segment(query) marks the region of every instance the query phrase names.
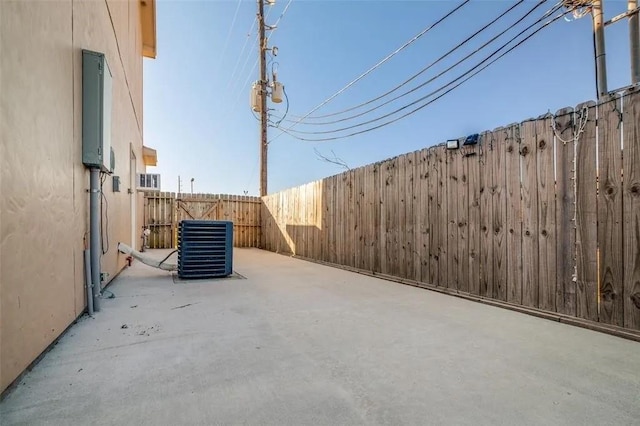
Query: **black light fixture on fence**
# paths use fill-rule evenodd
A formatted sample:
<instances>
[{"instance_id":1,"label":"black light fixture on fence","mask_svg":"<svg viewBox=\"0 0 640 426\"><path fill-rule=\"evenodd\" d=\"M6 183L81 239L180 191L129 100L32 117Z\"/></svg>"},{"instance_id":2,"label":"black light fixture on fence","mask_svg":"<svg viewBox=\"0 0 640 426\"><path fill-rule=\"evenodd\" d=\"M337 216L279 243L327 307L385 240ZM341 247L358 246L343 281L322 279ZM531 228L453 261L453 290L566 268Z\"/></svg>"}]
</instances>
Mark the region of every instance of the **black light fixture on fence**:
<instances>
[{"instance_id":1,"label":"black light fixture on fence","mask_svg":"<svg viewBox=\"0 0 640 426\"><path fill-rule=\"evenodd\" d=\"M479 139L479 134L474 134L467 136L467 137L464 142L463 145L467 146L468 145L474 145L478 143Z\"/></svg>"}]
</instances>

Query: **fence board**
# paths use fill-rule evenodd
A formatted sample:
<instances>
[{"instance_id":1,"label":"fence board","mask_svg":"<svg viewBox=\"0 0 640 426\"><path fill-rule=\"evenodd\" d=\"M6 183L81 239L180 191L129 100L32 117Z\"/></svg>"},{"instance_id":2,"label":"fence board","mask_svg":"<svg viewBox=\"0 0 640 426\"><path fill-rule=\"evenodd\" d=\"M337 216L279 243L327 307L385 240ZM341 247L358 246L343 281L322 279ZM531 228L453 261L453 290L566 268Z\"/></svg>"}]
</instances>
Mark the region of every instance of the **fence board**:
<instances>
[{"instance_id":1,"label":"fence board","mask_svg":"<svg viewBox=\"0 0 640 426\"><path fill-rule=\"evenodd\" d=\"M411 247L412 263L413 269L409 276L415 280L420 282L422 280L421 276L422 266L422 258L421 254L423 241L421 217L422 217L421 192L421 151L414 151L412 154L412 160L411 175L410 190L412 194L411 198L411 202L413 210L411 216L411 228L412 226L411 241L412 245Z\"/></svg>"},{"instance_id":2,"label":"fence board","mask_svg":"<svg viewBox=\"0 0 640 426\"><path fill-rule=\"evenodd\" d=\"M392 203L394 205L393 197L394 193L393 188L394 187L393 160L388 160L384 162L384 176L383 185L381 189L382 195L382 216L384 233L383 238L383 244L380 256L381 268L381 272L387 274L392 274L391 266L392 260L390 259L391 253L394 249L393 244L393 226L395 228Z\"/></svg>"},{"instance_id":3,"label":"fence board","mask_svg":"<svg viewBox=\"0 0 640 426\"><path fill-rule=\"evenodd\" d=\"M374 166L374 175L373 179L374 189L374 236L375 240L373 245L374 249L374 272L382 272L382 260L381 251L385 244L384 236L385 236L384 228L385 224L385 219L383 212L385 207L383 204L383 194L385 179L385 169L382 163L376 163Z\"/></svg>"},{"instance_id":4,"label":"fence board","mask_svg":"<svg viewBox=\"0 0 640 426\"><path fill-rule=\"evenodd\" d=\"M437 222L439 226L437 237L438 245L438 276L437 285L442 286L447 286L448 273L447 254L447 243L446 239L448 234L447 223L448 218L447 213L447 182L448 184L446 165L447 167L446 150L442 145L435 148L438 176L437 199Z\"/></svg>"},{"instance_id":5,"label":"fence board","mask_svg":"<svg viewBox=\"0 0 640 426\"><path fill-rule=\"evenodd\" d=\"M415 221L414 217L416 209L416 197L414 191L414 175L416 159L415 151L406 155L405 192L405 224L406 228L405 239L405 245L406 277L413 280L419 281L419 275L416 275L415 266L416 251L415 242Z\"/></svg>"},{"instance_id":6,"label":"fence board","mask_svg":"<svg viewBox=\"0 0 640 426\"><path fill-rule=\"evenodd\" d=\"M343 210L342 225L343 233L342 260L341 264L349 266L353 266L354 258L353 253L357 247L355 243L354 233L354 207L355 199L353 195L353 187L354 183L352 170L349 170L343 173L343 183L342 187L343 201Z\"/></svg>"},{"instance_id":7,"label":"fence board","mask_svg":"<svg viewBox=\"0 0 640 426\"><path fill-rule=\"evenodd\" d=\"M465 293L469 293L469 248L468 225L469 204L468 181L468 161L467 154L473 148L464 147L460 149L457 162L458 176L458 237L458 290Z\"/></svg>"},{"instance_id":8,"label":"fence board","mask_svg":"<svg viewBox=\"0 0 640 426\"><path fill-rule=\"evenodd\" d=\"M329 246L330 262L337 263L337 240L339 237L337 227L338 220L337 219L338 209L337 190L338 176L333 176L329 178L330 186L330 198L329 207L330 211L329 218L330 216L329 231Z\"/></svg>"},{"instance_id":9,"label":"fence board","mask_svg":"<svg viewBox=\"0 0 640 426\"><path fill-rule=\"evenodd\" d=\"M360 195L361 191L359 179L359 171L353 168L350 172L351 185L350 192L352 201L351 202L351 213L350 217L351 231L351 246L353 251L350 254L351 266L356 267L360 267L360 260L363 250L362 240L360 237L360 232L358 220L361 218L358 211L360 206Z\"/></svg>"},{"instance_id":10,"label":"fence board","mask_svg":"<svg viewBox=\"0 0 640 426\"><path fill-rule=\"evenodd\" d=\"M321 221L322 213L321 208L323 202L321 190L320 181L313 181L311 184L312 221L309 225L311 227L310 234L310 249L314 258L321 259L321 235L322 231L321 226Z\"/></svg>"},{"instance_id":11,"label":"fence board","mask_svg":"<svg viewBox=\"0 0 640 426\"><path fill-rule=\"evenodd\" d=\"M392 185L390 185L388 195L391 202L387 204L389 205L391 214L389 224L391 239L391 250L386 253L389 261L388 268L392 276L400 276L401 267L400 266L401 245L400 228L400 196L402 185L400 173L400 157L396 157L392 159Z\"/></svg>"},{"instance_id":12,"label":"fence board","mask_svg":"<svg viewBox=\"0 0 640 426\"><path fill-rule=\"evenodd\" d=\"M448 233L446 238L447 254L446 258L447 264L447 274L448 278L445 284L449 289L458 289L458 211L457 213L458 201L457 197L458 191L458 162L460 157L457 150L446 150L446 169L447 187L444 195L447 201L447 225Z\"/></svg>"},{"instance_id":13,"label":"fence board","mask_svg":"<svg viewBox=\"0 0 640 426\"><path fill-rule=\"evenodd\" d=\"M408 160L407 155L403 154L398 157L397 162L397 166L398 182L397 189L398 205L397 203L398 221L396 222L397 230L397 260L395 261L397 269L394 275L404 278L407 277L407 266L408 261L407 250L407 228L406 213L408 205L407 201L406 182L407 176L406 176Z\"/></svg>"},{"instance_id":14,"label":"fence board","mask_svg":"<svg viewBox=\"0 0 640 426\"><path fill-rule=\"evenodd\" d=\"M538 240L538 216L537 161L536 125L535 121L527 121L522 124L522 140L520 149L521 161L523 222L522 255L523 268L522 295L522 305L538 308L538 287L539 283L538 268L539 261Z\"/></svg>"},{"instance_id":15,"label":"fence board","mask_svg":"<svg viewBox=\"0 0 640 426\"><path fill-rule=\"evenodd\" d=\"M374 177L375 179L374 165L370 164L365 167L363 179L364 181L364 203L363 207L364 219L362 224L365 228L363 233L365 246L364 269L370 271L374 270L375 233L376 229L375 227L374 210L380 206L375 206L374 187Z\"/></svg>"},{"instance_id":16,"label":"fence board","mask_svg":"<svg viewBox=\"0 0 640 426\"><path fill-rule=\"evenodd\" d=\"M339 213L339 222L338 227L340 235L339 258L339 263L345 265L349 264L348 258L350 229L349 212L350 204L349 195L349 189L350 181L348 172L345 172L340 175L340 182L338 188L339 189L340 205L338 209Z\"/></svg>"},{"instance_id":17,"label":"fence board","mask_svg":"<svg viewBox=\"0 0 640 426\"><path fill-rule=\"evenodd\" d=\"M356 268L364 270L367 270L368 250L366 230L371 222L367 219L366 198L366 185L365 174L367 170L366 166L355 170L356 182L356 195L357 199L356 220L357 231L356 235L358 239L359 249L360 253L356 253Z\"/></svg>"},{"instance_id":18,"label":"fence board","mask_svg":"<svg viewBox=\"0 0 640 426\"><path fill-rule=\"evenodd\" d=\"M328 239L329 241L330 224L329 217L331 206L330 201L329 190L330 186L329 179L326 178L321 181L321 230L322 228L320 245L321 257L321 261L330 262Z\"/></svg>"},{"instance_id":19,"label":"fence board","mask_svg":"<svg viewBox=\"0 0 640 426\"><path fill-rule=\"evenodd\" d=\"M624 322L623 302L622 233L622 194L621 181L622 159L620 141L620 99L614 96L599 107L599 115L602 119L598 129L599 137L599 181L598 204L598 242L600 253L600 311L599 320L603 322L622 326Z\"/></svg>"},{"instance_id":20,"label":"fence board","mask_svg":"<svg viewBox=\"0 0 640 426\"><path fill-rule=\"evenodd\" d=\"M536 124L538 199L538 227L539 290L538 299L540 309L556 311L556 297L561 302L564 293L561 289L560 278L566 276L556 269L564 267L564 263L559 262L556 265L556 225L565 224L568 210L561 207L556 218L556 186L554 168L554 155L558 153L557 169L560 176L565 168L573 165L565 160L574 159L566 154L572 151L572 146L556 144L554 149L554 141L551 117L547 115L537 120ZM573 207L573 203L569 204L570 194L566 191L561 191L560 181L558 188L563 197L558 199L559 206ZM570 119L572 115L565 115L557 118L563 126L563 120ZM567 185L572 185L572 180L568 180ZM560 291L556 294L557 284ZM573 274L573 266L569 272ZM564 302L559 305L564 307ZM567 178L571 178L570 174Z\"/></svg>"},{"instance_id":21,"label":"fence board","mask_svg":"<svg viewBox=\"0 0 640 426\"><path fill-rule=\"evenodd\" d=\"M576 314L575 253L575 216L576 212L575 185L575 144L574 140L577 130L573 108L567 108L556 113L556 166L557 170L556 223L556 233L564 237L557 240L556 261L556 303L558 312L572 315Z\"/></svg>"},{"instance_id":22,"label":"fence board","mask_svg":"<svg viewBox=\"0 0 640 426\"><path fill-rule=\"evenodd\" d=\"M388 160L378 164L378 194L377 192L379 219L378 225L379 233L379 243L377 251L376 249L377 271L383 273L387 272L387 262L386 258L388 225L387 196L386 198L390 177L390 164Z\"/></svg>"},{"instance_id":23,"label":"fence board","mask_svg":"<svg viewBox=\"0 0 640 426\"><path fill-rule=\"evenodd\" d=\"M364 238L362 234L363 222L362 212L363 196L363 183L361 179L364 168L360 168L351 171L352 175L352 192L354 200L353 212L353 220L352 225L354 230L353 239L355 247L354 253L352 254L353 260L353 266L357 268L363 269L363 260L366 249L364 242Z\"/></svg>"},{"instance_id":24,"label":"fence board","mask_svg":"<svg viewBox=\"0 0 640 426\"><path fill-rule=\"evenodd\" d=\"M415 270L420 282L430 283L430 257L431 253L430 244L430 228L429 205L429 190L428 167L428 149L423 149L417 153L417 167L414 176L417 185L415 190L418 197L416 203L419 207L419 212L415 214L415 227L414 229L417 234L416 248L418 253L417 261L419 264Z\"/></svg>"},{"instance_id":25,"label":"fence board","mask_svg":"<svg viewBox=\"0 0 640 426\"><path fill-rule=\"evenodd\" d=\"M318 250L315 249L318 242L318 229L316 211L316 205L318 202L318 197L316 197L316 182L310 182L307 186L306 200L307 206L307 221L304 225L307 233L305 242L307 246L307 257L314 259L318 259Z\"/></svg>"},{"instance_id":26,"label":"fence board","mask_svg":"<svg viewBox=\"0 0 640 426\"><path fill-rule=\"evenodd\" d=\"M492 227L493 243L493 272L494 278L493 297L496 299L506 301L507 297L507 249L505 232L506 216L506 184L505 147L510 137L509 130L505 128L494 130L493 163L493 182L492 193L493 215Z\"/></svg>"},{"instance_id":27,"label":"fence board","mask_svg":"<svg viewBox=\"0 0 640 426\"><path fill-rule=\"evenodd\" d=\"M521 141L520 124L510 127L510 136L504 145L505 153L505 168L506 180L505 185L507 209L505 227L507 258L506 257L507 287L506 300L511 303L522 304L522 210L520 168L520 145Z\"/></svg>"},{"instance_id":28,"label":"fence board","mask_svg":"<svg viewBox=\"0 0 640 426\"><path fill-rule=\"evenodd\" d=\"M640 91L636 88L625 93L623 102L624 118L624 162L623 166L624 180L623 202L624 210L623 226L625 227L624 234L624 306L624 327L640 330L640 97L636 95ZM635 92L636 96L632 96Z\"/></svg>"},{"instance_id":29,"label":"fence board","mask_svg":"<svg viewBox=\"0 0 640 426\"><path fill-rule=\"evenodd\" d=\"M438 175L438 168L436 148L431 148L427 149L425 168L425 174L427 181L427 189L428 193L427 198L428 205L427 209L428 213L429 229L428 255L429 263L429 277L428 282L433 285L439 285L439 243L438 238L440 230L438 199L438 188L439 184Z\"/></svg>"},{"instance_id":30,"label":"fence board","mask_svg":"<svg viewBox=\"0 0 640 426\"><path fill-rule=\"evenodd\" d=\"M492 132L486 132L481 139L480 175L480 276L479 295L486 297L493 297L493 240L492 236L493 214L492 192L493 178L493 147L494 141Z\"/></svg>"},{"instance_id":31,"label":"fence board","mask_svg":"<svg viewBox=\"0 0 640 426\"><path fill-rule=\"evenodd\" d=\"M466 160L468 187L468 199L469 203L468 218L469 265L468 280L469 293L477 295L479 293L480 273L480 168L480 164L479 145L476 144L468 150ZM481 139L478 143L482 143Z\"/></svg>"}]
</instances>

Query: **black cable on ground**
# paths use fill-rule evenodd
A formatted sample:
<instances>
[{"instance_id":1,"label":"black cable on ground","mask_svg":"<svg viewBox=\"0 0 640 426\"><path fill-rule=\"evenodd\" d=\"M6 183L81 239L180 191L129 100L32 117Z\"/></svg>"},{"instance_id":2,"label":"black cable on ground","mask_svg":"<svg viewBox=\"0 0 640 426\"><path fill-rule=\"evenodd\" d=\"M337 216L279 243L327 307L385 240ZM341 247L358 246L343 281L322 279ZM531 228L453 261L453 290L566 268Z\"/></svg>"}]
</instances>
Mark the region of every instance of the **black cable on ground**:
<instances>
[{"instance_id":1,"label":"black cable on ground","mask_svg":"<svg viewBox=\"0 0 640 426\"><path fill-rule=\"evenodd\" d=\"M158 266L162 265L167 259L177 252L178 252L177 248L176 250L174 250L165 257L165 258L160 261Z\"/></svg>"}]
</instances>

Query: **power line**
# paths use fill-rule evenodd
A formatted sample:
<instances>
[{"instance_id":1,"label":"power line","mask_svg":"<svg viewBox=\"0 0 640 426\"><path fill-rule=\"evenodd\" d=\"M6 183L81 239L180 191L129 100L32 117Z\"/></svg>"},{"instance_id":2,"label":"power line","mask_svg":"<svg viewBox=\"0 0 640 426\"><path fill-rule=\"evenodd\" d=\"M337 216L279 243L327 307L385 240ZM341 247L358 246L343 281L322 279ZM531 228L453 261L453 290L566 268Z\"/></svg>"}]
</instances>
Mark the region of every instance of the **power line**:
<instances>
[{"instance_id":1,"label":"power line","mask_svg":"<svg viewBox=\"0 0 640 426\"><path fill-rule=\"evenodd\" d=\"M520 0L511 6L495 18L444 54L409 78L386 92L370 100L340 111L324 115L306 117L308 120L326 118L335 116L358 109L364 106L368 105L381 99L398 90L424 73L443 60L477 36L512 11L518 6L525 2L525 0ZM548 0L541 0L528 14L520 19L523 19L535 10L539 6ZM310 125L320 124L322 123L300 123ZM326 122L321 124L332 124L334 122ZM290 122L296 122L293 120L287 120ZM302 118L299 116L295 118Z\"/></svg>"},{"instance_id":2,"label":"power line","mask_svg":"<svg viewBox=\"0 0 640 426\"><path fill-rule=\"evenodd\" d=\"M245 90L250 80L254 70L257 68L258 63L258 59L256 59L250 71L237 93L238 93L229 110L229 114L234 111L236 106L238 102L241 98L243 93L245 93Z\"/></svg>"},{"instance_id":3,"label":"power line","mask_svg":"<svg viewBox=\"0 0 640 426\"><path fill-rule=\"evenodd\" d=\"M286 13L288 9L293 1L294 0L289 0L282 12L279 16L276 21L272 26L273 27L274 27L271 33L267 39L267 43L273 33L277 28L277 26Z\"/></svg>"},{"instance_id":4,"label":"power line","mask_svg":"<svg viewBox=\"0 0 640 426\"><path fill-rule=\"evenodd\" d=\"M258 64L258 60L257 57L242 84L237 91L237 94L234 100L231 104L231 108L227 109L227 117L234 111L236 106L241 98L250 80L252 75L256 68ZM251 57L251 55L258 43L258 37L256 34L255 42L252 48L248 53L246 57L242 67L239 73L241 76L245 69ZM252 31L257 21L257 17L255 17L250 32ZM235 88L234 79L230 80L231 85L230 89ZM273 9L271 7L264 18L267 19ZM237 81L241 81L239 78ZM240 57L242 53L238 56Z\"/></svg>"},{"instance_id":5,"label":"power line","mask_svg":"<svg viewBox=\"0 0 640 426\"><path fill-rule=\"evenodd\" d=\"M479 52L509 31L514 28L527 18L532 13L543 4L547 0L542 0L515 22L467 55L433 77L409 90L404 92L399 95L361 113L344 118L328 122L320 123L300 123L306 125L320 125L333 124L351 120L360 117L376 110L408 95L436 80L473 56ZM540 18L501 47L484 61L488 60L491 56L496 54L503 48L525 32L559 9L562 6L558 3L552 9L548 11ZM370 121L361 124L319 133L331 133L341 131L371 123ZM308 134L314 134L313 132L297 131L296 129L295 133ZM386 115L379 118L384 118L389 115Z\"/></svg>"},{"instance_id":6,"label":"power line","mask_svg":"<svg viewBox=\"0 0 640 426\"><path fill-rule=\"evenodd\" d=\"M484 59L453 80L428 94L410 103L391 112L365 122L342 128L325 131L318 131L314 132L300 131L287 129L294 133L301 134L326 134L335 133L367 125L391 116L396 114L434 95L472 72L498 53L523 34L535 26L548 16L548 13L553 13L562 7L557 5L554 10L549 12L532 24L523 30ZM450 70L454 67L452 66L435 77L437 77ZM498 59L505 55L501 54ZM513 48L506 51L510 52ZM528 36L525 40L529 38ZM516 46L520 44L519 42ZM491 62L492 64L495 60Z\"/></svg>"},{"instance_id":7,"label":"power line","mask_svg":"<svg viewBox=\"0 0 640 426\"><path fill-rule=\"evenodd\" d=\"M257 20L258 19L254 18L252 25L250 29L247 34L246 38L240 53L238 54L237 59L230 77L229 83L227 86L228 88L231 83L232 82L236 72L240 63L241 58L245 50L254 28L257 21Z\"/></svg>"},{"instance_id":8,"label":"power line","mask_svg":"<svg viewBox=\"0 0 640 426\"><path fill-rule=\"evenodd\" d=\"M452 15L472 0L464 0L464 1L440 18L434 23L424 29L419 33L380 61L372 67L350 82L345 86L315 107L299 120L297 121L301 121L303 120L338 96L345 91L385 63L397 54L412 44L427 33Z\"/></svg>"},{"instance_id":9,"label":"power line","mask_svg":"<svg viewBox=\"0 0 640 426\"><path fill-rule=\"evenodd\" d=\"M533 32L493 60L471 74L458 83L435 98L398 117L392 119L373 127L355 132L345 135L323 138L312 138L300 137L291 132L287 129L280 129L285 133L298 140L314 142L329 141L342 139L369 132L386 126L396 122L421 110L441 98L467 81L521 45L543 29L572 12L570 9L546 22ZM470 71L464 74L440 89L441 90L462 77ZM426 98L426 96L405 107L406 108Z\"/></svg>"},{"instance_id":10,"label":"power line","mask_svg":"<svg viewBox=\"0 0 640 426\"><path fill-rule=\"evenodd\" d=\"M243 75L243 73L246 68L247 64L248 64L253 52L258 44L258 40L259 36L256 34L252 47L247 54L247 55L239 72L239 75ZM257 65L257 60L256 62L249 72L249 78L252 73ZM267 19L272 10L271 7L264 18ZM255 17L251 29L252 30L254 26L257 22L257 17ZM230 88L232 88L235 86L235 82L232 78L232 82ZM239 57L242 55L240 53Z\"/></svg>"},{"instance_id":11,"label":"power line","mask_svg":"<svg viewBox=\"0 0 640 426\"><path fill-rule=\"evenodd\" d=\"M244 70L245 72L246 67L250 60L258 42L257 41L258 37L256 36L254 45L249 51L238 74L239 75L243 75ZM235 87L235 81L239 81L235 79L233 84L232 82L231 88ZM249 76L253 70L252 68L249 73Z\"/></svg>"},{"instance_id":12,"label":"power line","mask_svg":"<svg viewBox=\"0 0 640 426\"><path fill-rule=\"evenodd\" d=\"M236 8L233 16L232 21L225 40L222 51L220 54L219 59L220 57L219 65L222 60L226 51L231 34L236 22L237 17L241 4L241 0L238 0Z\"/></svg>"},{"instance_id":13,"label":"power line","mask_svg":"<svg viewBox=\"0 0 640 426\"><path fill-rule=\"evenodd\" d=\"M384 58L368 70L362 74L315 107L304 116L299 119L298 122L303 120L335 98L345 91L350 87L363 78L385 63L398 53L406 48L457 11L471 1L469 0L464 0L464 1L428 27L423 30L396 50ZM284 129L280 128L281 133L274 137L270 142L274 141L280 137L285 133ZM298 123L296 122L287 129L290 130Z\"/></svg>"}]
</instances>

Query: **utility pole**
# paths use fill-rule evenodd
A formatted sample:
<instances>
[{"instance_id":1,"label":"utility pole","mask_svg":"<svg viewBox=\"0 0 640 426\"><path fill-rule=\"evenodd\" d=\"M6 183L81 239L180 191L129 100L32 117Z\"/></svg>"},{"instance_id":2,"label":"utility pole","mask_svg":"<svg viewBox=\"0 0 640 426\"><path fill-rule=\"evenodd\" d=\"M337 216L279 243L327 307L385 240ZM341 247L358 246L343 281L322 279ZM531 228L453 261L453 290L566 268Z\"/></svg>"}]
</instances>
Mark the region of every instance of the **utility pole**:
<instances>
[{"instance_id":1,"label":"utility pole","mask_svg":"<svg viewBox=\"0 0 640 426\"><path fill-rule=\"evenodd\" d=\"M638 0L628 0L628 12L633 14L629 16L630 49L631 59L631 74L632 84L636 84L640 83L640 22L639 24L640 16L636 10L638 7Z\"/></svg>"},{"instance_id":2,"label":"utility pole","mask_svg":"<svg viewBox=\"0 0 640 426\"><path fill-rule=\"evenodd\" d=\"M267 84L268 84L266 64L266 43L264 15L264 0L257 0L258 7L259 40L260 90L260 144L260 196L267 196L267 161L268 147L267 132L268 128L267 113Z\"/></svg>"},{"instance_id":3,"label":"utility pole","mask_svg":"<svg viewBox=\"0 0 640 426\"><path fill-rule=\"evenodd\" d=\"M597 90L598 100L608 93L607 84L606 59L605 52L603 9L602 0L592 0L592 12L594 36L595 55L596 67Z\"/></svg>"}]
</instances>

